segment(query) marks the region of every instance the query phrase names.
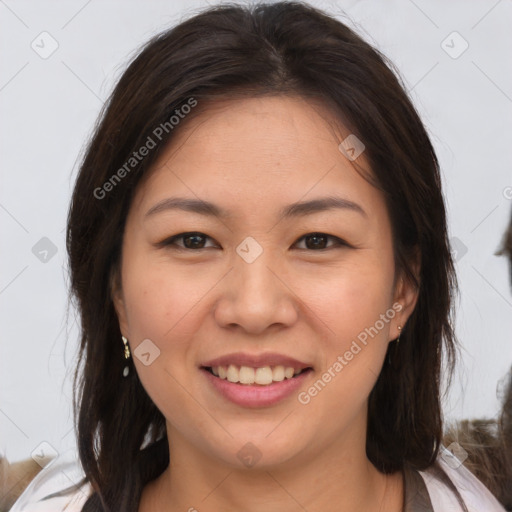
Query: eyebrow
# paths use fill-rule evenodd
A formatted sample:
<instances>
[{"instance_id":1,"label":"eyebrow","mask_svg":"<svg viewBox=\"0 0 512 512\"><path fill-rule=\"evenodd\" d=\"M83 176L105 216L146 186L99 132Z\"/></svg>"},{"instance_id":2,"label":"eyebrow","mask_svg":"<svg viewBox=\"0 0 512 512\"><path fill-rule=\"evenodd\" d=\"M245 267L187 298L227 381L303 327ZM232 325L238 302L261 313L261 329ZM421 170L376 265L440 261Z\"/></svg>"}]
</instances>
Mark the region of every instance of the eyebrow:
<instances>
[{"instance_id":1,"label":"eyebrow","mask_svg":"<svg viewBox=\"0 0 512 512\"><path fill-rule=\"evenodd\" d=\"M356 212L367 218L368 216L364 209L358 204L354 202L344 198L332 196L305 201L293 203L281 209L279 213L279 218L284 219L295 217L302 217L311 214L336 209L342 209ZM206 216L214 216L220 218L227 218L231 216L230 212L210 202L198 199L177 197L163 199L148 210L145 215L145 218L164 211L173 210L180 210L194 213Z\"/></svg>"}]
</instances>

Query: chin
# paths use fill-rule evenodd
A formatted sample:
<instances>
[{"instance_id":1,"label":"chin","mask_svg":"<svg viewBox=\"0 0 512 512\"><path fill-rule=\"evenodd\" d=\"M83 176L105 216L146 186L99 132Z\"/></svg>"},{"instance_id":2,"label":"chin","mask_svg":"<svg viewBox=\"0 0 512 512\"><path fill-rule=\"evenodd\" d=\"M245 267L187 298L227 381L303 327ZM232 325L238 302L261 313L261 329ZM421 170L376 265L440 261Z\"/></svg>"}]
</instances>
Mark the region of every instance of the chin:
<instances>
[{"instance_id":1,"label":"chin","mask_svg":"<svg viewBox=\"0 0 512 512\"><path fill-rule=\"evenodd\" d=\"M252 469L269 470L276 467L286 465L301 453L309 444L306 437L299 432L294 435L289 431L283 430L279 438L275 432L268 435L273 429L256 429L264 433L258 436L254 434L254 425L252 430L245 435L236 435L224 444L225 449L219 451L220 444L211 447L211 453L213 457L237 469Z\"/></svg>"}]
</instances>

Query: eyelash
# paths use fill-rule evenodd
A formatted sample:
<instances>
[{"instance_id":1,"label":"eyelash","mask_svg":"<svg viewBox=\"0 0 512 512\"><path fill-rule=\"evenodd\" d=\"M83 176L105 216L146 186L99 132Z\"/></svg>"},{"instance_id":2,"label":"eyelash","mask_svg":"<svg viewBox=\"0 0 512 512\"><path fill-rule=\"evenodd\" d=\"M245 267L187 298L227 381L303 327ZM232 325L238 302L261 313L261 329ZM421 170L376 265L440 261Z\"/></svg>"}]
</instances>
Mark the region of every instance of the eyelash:
<instances>
[{"instance_id":1,"label":"eyelash","mask_svg":"<svg viewBox=\"0 0 512 512\"><path fill-rule=\"evenodd\" d=\"M170 237L155 245L162 247L167 247L174 246L175 249L196 252L207 249L212 247L205 247L194 249L180 246L175 243L176 240L183 239L192 236L197 236L213 240L211 237L200 232L185 232ZM320 232L312 232L302 236L294 243L297 243L310 236L321 236L335 241L336 245L330 247L319 249L299 249L302 250L306 250L314 252L320 252L342 247L351 247L348 243L338 237Z\"/></svg>"}]
</instances>

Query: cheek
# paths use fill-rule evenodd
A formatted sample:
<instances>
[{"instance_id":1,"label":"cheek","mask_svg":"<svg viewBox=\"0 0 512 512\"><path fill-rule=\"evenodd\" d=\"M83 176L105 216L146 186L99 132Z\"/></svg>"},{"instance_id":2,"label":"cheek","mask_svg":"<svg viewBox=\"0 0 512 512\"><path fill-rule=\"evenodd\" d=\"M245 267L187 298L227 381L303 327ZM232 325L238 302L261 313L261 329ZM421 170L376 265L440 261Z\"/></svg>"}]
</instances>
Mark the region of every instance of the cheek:
<instances>
[{"instance_id":1,"label":"cheek","mask_svg":"<svg viewBox=\"0 0 512 512\"><path fill-rule=\"evenodd\" d=\"M179 341L187 330L187 325L193 317L194 306L201 301L211 287L212 276L208 277L195 275L180 268L164 264L144 255L134 255L126 260L125 272L123 284L125 292L127 310L132 336L142 339L151 338L163 346L171 339L179 345Z\"/></svg>"},{"instance_id":2,"label":"cheek","mask_svg":"<svg viewBox=\"0 0 512 512\"><path fill-rule=\"evenodd\" d=\"M125 259L123 282L125 299L130 331L133 362L142 385L157 407L176 426L186 423L186 418L192 415L200 416L201 410L195 410L196 404L190 400L190 393L198 393L190 388L190 370L193 364L194 347L191 338L198 324L194 308L212 285L205 279L195 279L192 283L186 274L168 266L160 265L142 255L131 255ZM149 357L140 357L144 353L150 353Z\"/></svg>"},{"instance_id":3,"label":"cheek","mask_svg":"<svg viewBox=\"0 0 512 512\"><path fill-rule=\"evenodd\" d=\"M334 403L344 406L338 410L339 414L355 414L370 392L381 369L388 345L390 323L396 312L392 308L393 276L394 268L390 259L374 257L362 258L342 272L334 273L331 281L317 292L317 305L315 309L321 314L323 323L328 326L327 335L323 345L324 357L318 390L311 390L313 394L322 390L323 398L317 401L315 407L319 408L316 412L320 414L321 403Z\"/></svg>"},{"instance_id":4,"label":"cheek","mask_svg":"<svg viewBox=\"0 0 512 512\"><path fill-rule=\"evenodd\" d=\"M373 258L362 259L335 271L331 271L328 279L319 279L309 282L307 288L308 304L325 325L330 336L335 337L340 348L367 328L373 326L377 320L391 308L393 293L393 268L384 259L380 260Z\"/></svg>"},{"instance_id":5,"label":"cheek","mask_svg":"<svg viewBox=\"0 0 512 512\"><path fill-rule=\"evenodd\" d=\"M314 303L315 310L322 317L322 323L328 326L327 335L323 342L322 350L324 354L322 366L310 387L303 389L298 401L307 408L310 417L314 417L324 430L323 435L327 436L349 422L360 414L381 370L388 344L388 335L390 323L395 313L392 307L392 270L387 269L385 263L381 262L374 265L353 266L345 272L336 274L328 285L317 288Z\"/></svg>"},{"instance_id":6,"label":"cheek","mask_svg":"<svg viewBox=\"0 0 512 512\"><path fill-rule=\"evenodd\" d=\"M140 380L156 404L165 408L169 401L175 403L187 398L180 395L180 384L190 381L190 374L195 368L200 337L196 335L203 324L208 311L205 307L207 296L224 273L208 270L206 266L202 269L169 264L169 262L151 255L128 253L123 264L123 283L130 337L130 344L134 353L134 361ZM153 351L157 356L151 364L146 366L143 358L137 357L143 346L141 342L146 343L152 355Z\"/></svg>"}]
</instances>

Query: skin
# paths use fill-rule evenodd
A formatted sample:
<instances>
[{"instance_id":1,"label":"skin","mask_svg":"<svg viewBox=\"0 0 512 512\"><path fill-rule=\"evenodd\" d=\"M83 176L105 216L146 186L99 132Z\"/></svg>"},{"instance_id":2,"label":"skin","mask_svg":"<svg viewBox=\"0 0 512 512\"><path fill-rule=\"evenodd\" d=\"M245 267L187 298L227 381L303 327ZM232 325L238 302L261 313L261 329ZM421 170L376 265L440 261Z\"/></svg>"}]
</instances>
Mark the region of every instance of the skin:
<instances>
[{"instance_id":1,"label":"skin","mask_svg":"<svg viewBox=\"0 0 512 512\"><path fill-rule=\"evenodd\" d=\"M134 364L144 388L165 417L172 461L164 473L144 488L138 511L269 511L400 511L403 497L402 474L382 475L367 459L365 449L368 398L383 364L388 343L395 340L414 308L418 294L412 285L395 273L390 221L382 194L359 175L337 146L348 133L336 135L329 123L329 112L320 105L300 98L280 96L234 100L216 104L182 126L149 175L140 183L128 214L123 241L120 284L112 293L122 333L129 339L132 353L144 339L150 339L161 353L148 367L134 356ZM314 367L300 391L307 390L350 346L353 340L398 302L402 308L306 406L299 402L296 393L273 406L255 409L238 406L222 397L209 383L198 366L209 359L236 351L255 353L275 351L309 363ZM341 196L360 205L367 215L348 209L334 209L286 220L278 218L278 211L288 204L329 195ZM167 210L145 217L146 212L159 201L178 196L211 201L232 213L225 220L177 210ZM178 239L175 246L156 245L175 234L196 231L208 236L197 241L202 249L178 249L188 240ZM252 264L240 257L235 249L249 235L264 249ZM249 441L257 447L262 458L250 469L236 455ZM343 239L348 245L336 245L336 239L320 239L320 249L306 235L315 231ZM364 153L356 162L365 167Z\"/></svg>"}]
</instances>

